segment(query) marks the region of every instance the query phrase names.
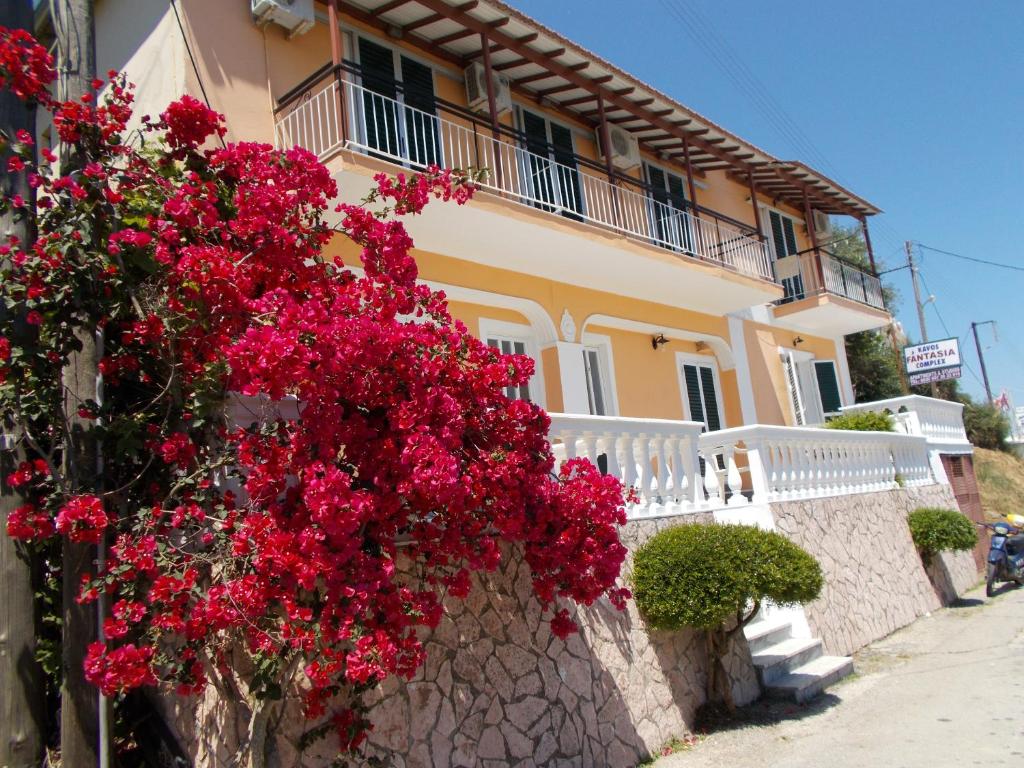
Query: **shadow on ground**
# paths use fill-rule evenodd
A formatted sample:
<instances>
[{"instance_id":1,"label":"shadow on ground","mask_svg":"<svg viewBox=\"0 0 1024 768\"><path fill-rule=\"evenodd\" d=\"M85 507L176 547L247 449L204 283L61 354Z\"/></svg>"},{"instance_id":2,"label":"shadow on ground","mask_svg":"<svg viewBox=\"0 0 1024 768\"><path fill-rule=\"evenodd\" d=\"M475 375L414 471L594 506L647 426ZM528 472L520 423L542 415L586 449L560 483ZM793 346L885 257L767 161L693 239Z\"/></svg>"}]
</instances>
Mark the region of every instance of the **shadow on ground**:
<instances>
[{"instance_id":1,"label":"shadow on ground","mask_svg":"<svg viewBox=\"0 0 1024 768\"><path fill-rule=\"evenodd\" d=\"M798 704L788 701L763 698L747 706L738 708L732 716L721 707L702 707L698 713L695 725L695 732L709 734L777 724L781 722L799 720L817 715L839 704L842 700L838 695L826 692L805 704Z\"/></svg>"}]
</instances>

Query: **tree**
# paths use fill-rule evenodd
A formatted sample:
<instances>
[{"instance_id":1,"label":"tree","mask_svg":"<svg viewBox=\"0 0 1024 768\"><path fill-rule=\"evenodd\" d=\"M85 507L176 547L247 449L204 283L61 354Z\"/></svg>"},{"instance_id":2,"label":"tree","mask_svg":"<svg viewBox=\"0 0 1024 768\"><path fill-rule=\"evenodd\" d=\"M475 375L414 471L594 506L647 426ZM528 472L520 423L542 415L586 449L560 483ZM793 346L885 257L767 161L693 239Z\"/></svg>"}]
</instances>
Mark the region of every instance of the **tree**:
<instances>
[{"instance_id":1,"label":"tree","mask_svg":"<svg viewBox=\"0 0 1024 768\"><path fill-rule=\"evenodd\" d=\"M734 708L731 686L723 661L730 651L732 639L757 613L764 599L780 604L804 603L816 599L822 587L822 577L819 565L813 557L778 533L748 526L707 524L683 524L663 530L646 542L635 554L631 579L638 607L647 622L655 629L674 630L689 627L704 631L708 656L707 698L708 702L723 701L731 712Z\"/></svg>"},{"instance_id":2,"label":"tree","mask_svg":"<svg viewBox=\"0 0 1024 768\"><path fill-rule=\"evenodd\" d=\"M62 760L69 765L93 765L98 763L100 750L100 715L98 694L86 681L83 667L89 645L97 638L97 622L94 608L77 599L80 582L92 573L97 556L97 541L79 540L64 534L61 541L62 581L62 676L60 722ZM67 425L60 455L64 480L70 491L99 490L98 481L104 475L94 419L82 417L79 411L85 403L99 397L99 363L102 356L102 326L76 322L74 336L60 375L65 403L61 411ZM85 99L88 104L96 97L96 60L93 0L54 0L50 5L56 39L60 74L57 80L57 99L66 102ZM61 148L62 173L69 177L83 170L89 159L76 142L64 142ZM87 316L88 312L81 302L87 294L75 292L67 296L79 316ZM88 247L98 247L98 229L92 227L79 230Z\"/></svg>"},{"instance_id":3,"label":"tree","mask_svg":"<svg viewBox=\"0 0 1024 768\"><path fill-rule=\"evenodd\" d=\"M16 768L35 768L43 763L44 736L43 719L45 689L41 667L36 659L36 616L33 594L36 589L34 571L37 564L31 551L14 540L0 535L0 635L3 639L3 651L0 655L0 722L4 723L4 735L0 739L0 765ZM30 136L35 132L34 105L24 101L0 83L0 133L9 137ZM6 527L8 517L20 504L17 493L5 480L23 457L14 451L0 452L0 521ZM0 6L0 24L10 27L13 35L27 34L31 28L33 17L31 0L13 0ZM8 232L29 245L33 240L32 217L0 210L0 231ZM4 173L0 176L0 194L7 199L19 194L31 204L35 195L24 174ZM8 317L8 308L0 303L0 323L11 328L12 338L22 338L28 330L23 317ZM0 434L16 436L17 426L7 411L0 413ZM9 148L0 148L0 160L4 168L12 154Z\"/></svg>"},{"instance_id":4,"label":"tree","mask_svg":"<svg viewBox=\"0 0 1024 768\"><path fill-rule=\"evenodd\" d=\"M546 436L549 418L538 406L503 395L532 375L532 360L490 349L450 316L444 296L419 283L402 217L419 214L433 197L462 204L474 193L474 173L437 169L392 179L382 174L364 204L335 204L336 185L326 168L305 150L244 143L208 148L211 139L225 134L221 116L187 95L143 126L144 141L130 145L122 139L133 101L130 87L113 73L104 101L51 99L45 91L53 70L45 49L0 47L0 75L50 110L61 143L76 144L82 172L61 175L48 148L36 168L23 141L8 170L26 174L38 191L36 244L8 243L0 297L33 327L29 340L14 338L10 324L0 325L0 405L16 419L30 455L8 478L24 501L7 520L7 534L37 546L58 534L76 545L113 540L105 567L74 589L82 603L109 598L103 641L88 646L85 677L110 698L150 685L194 696L210 687L249 719L237 762L262 767L268 735L287 698L301 698L310 738L334 732L342 752L357 749L368 726L362 694L391 675L412 676L424 659L417 628L438 625L449 601L467 596L473 572L497 569L505 546L520 547L554 633L564 637L576 629L562 600L588 604L604 596L621 609L629 593L615 584L626 552L617 535L625 517L622 485L582 459L556 466ZM103 396L68 404L60 374L82 347L82 333L103 328ZM60 459L73 445L73 418L91 422L104 459L103 478L72 478ZM359 276L323 251L337 237L359 245L363 272ZM23 216L33 214L24 198L10 197L1 204ZM327 224L328 207L340 214L340 225Z\"/></svg>"},{"instance_id":5,"label":"tree","mask_svg":"<svg viewBox=\"0 0 1024 768\"><path fill-rule=\"evenodd\" d=\"M846 355L856 402L867 402L901 396L904 392L900 376L900 351L895 349L885 333L878 331L864 331L845 336ZM866 247L857 226L834 225L832 238L826 250L844 260L864 269L870 267ZM887 284L883 286L884 304L892 310L898 301L898 295L893 287Z\"/></svg>"}]
</instances>

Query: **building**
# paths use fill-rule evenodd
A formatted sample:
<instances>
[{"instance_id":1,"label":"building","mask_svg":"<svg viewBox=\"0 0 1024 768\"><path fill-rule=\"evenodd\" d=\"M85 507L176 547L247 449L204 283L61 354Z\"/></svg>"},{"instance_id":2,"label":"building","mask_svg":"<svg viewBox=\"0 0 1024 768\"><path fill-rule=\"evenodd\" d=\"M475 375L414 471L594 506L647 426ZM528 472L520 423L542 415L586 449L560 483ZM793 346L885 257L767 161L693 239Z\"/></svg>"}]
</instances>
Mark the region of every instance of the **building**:
<instances>
[{"instance_id":1,"label":"building","mask_svg":"<svg viewBox=\"0 0 1024 768\"><path fill-rule=\"evenodd\" d=\"M229 138L307 146L336 173L344 199L362 198L375 172L422 168L425 164L489 169L488 180L468 210L437 205L411 224L422 278L448 292L454 314L485 341L535 358L537 376L515 396L529 397L552 412L699 421L711 430L748 424L813 425L853 401L842 336L889 323L877 277L871 270L841 262L828 252L829 216L849 216L864 227L878 208L798 161L781 161L500 2L426 2L253 3L272 12L265 23L255 23L248 3L181 0L170 11L165 3L104 0L97 3L98 69L123 68L139 86L139 113L155 113L183 91L204 97L228 118ZM602 136L613 149L607 158L601 152Z\"/></svg>"},{"instance_id":2,"label":"building","mask_svg":"<svg viewBox=\"0 0 1024 768\"><path fill-rule=\"evenodd\" d=\"M409 223L422 279L448 293L452 313L489 344L534 358L536 376L508 395L538 402L552 414L552 440L559 455L584 454L637 490L624 538L634 547L674 515L775 526L821 558L832 592L807 612L771 612L750 640L763 685L795 680L797 695L849 671L849 659L821 656L822 648L845 654L939 605L909 538L904 515L915 504L956 504L938 454L969 454L959 411L922 398L876 405L921 416L902 420L903 433L847 433L809 429L854 403L842 337L890 323L874 268L842 262L829 251L831 216L857 222L871 254L867 220L880 209L800 161L780 160L497 0L174 0L96 0L98 70L121 69L139 86L138 114L154 114L186 91L227 115L228 139L304 146L317 154L337 178L343 199L357 202L371 187L374 173L416 170L430 164L488 169L483 187L467 207L433 205ZM437 661L413 685L380 691L380 719L370 744L402 765L632 765L689 726L702 697L703 649L692 633L650 640L635 610L611 618L598 607L581 611L579 643L558 646L518 587L525 583L513 559L435 639ZM178 718L178 732L193 743L199 765L218 765L211 734L234 733L233 714L209 703ZM738 698L748 699L761 689L748 657L733 659ZM332 252L358 268L358 253L340 237ZM958 571L958 585L976 576L969 563ZM899 567L900 579L878 579Z\"/></svg>"}]
</instances>

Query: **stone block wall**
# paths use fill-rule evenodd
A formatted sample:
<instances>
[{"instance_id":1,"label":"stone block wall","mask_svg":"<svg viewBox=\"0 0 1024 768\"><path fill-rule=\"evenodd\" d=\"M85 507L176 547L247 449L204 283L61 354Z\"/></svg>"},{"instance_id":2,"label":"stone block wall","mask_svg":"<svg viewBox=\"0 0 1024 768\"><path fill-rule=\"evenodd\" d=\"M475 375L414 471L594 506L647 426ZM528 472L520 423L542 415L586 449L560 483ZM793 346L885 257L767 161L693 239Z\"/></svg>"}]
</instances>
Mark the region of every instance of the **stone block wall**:
<instances>
[{"instance_id":1,"label":"stone block wall","mask_svg":"<svg viewBox=\"0 0 1024 768\"><path fill-rule=\"evenodd\" d=\"M674 736L683 735L692 725L696 709L705 700L706 660L703 636L692 631L658 632L647 630L631 601L626 612L616 611L603 601L575 613L581 631L563 642L552 635L530 590L529 568L514 555L499 572L482 576L468 601L451 603L452 615L426 640L428 662L412 683L390 680L378 693L370 716L377 724L370 738L370 751L397 768L440 766L530 767L534 766L620 768L637 764ZM759 688L745 644L740 641L728 663L738 702L748 702L759 696ZM694 521L710 522L710 516L690 516L628 523L622 537L631 552L661 528Z\"/></svg>"},{"instance_id":2,"label":"stone block wall","mask_svg":"<svg viewBox=\"0 0 1024 768\"><path fill-rule=\"evenodd\" d=\"M929 506L958 509L949 485L934 485L865 494L774 503L770 505L779 531L814 555L821 563L826 581L820 598L804 608L813 634L821 638L828 653L846 655L908 624L923 615L950 602L979 579L972 553L943 553L927 572L912 542L906 517L916 507Z\"/></svg>"},{"instance_id":3,"label":"stone block wall","mask_svg":"<svg viewBox=\"0 0 1024 768\"><path fill-rule=\"evenodd\" d=\"M693 727L696 710L705 701L706 653L703 634L690 631L666 632L647 630L631 600L626 611L616 611L605 599L574 613L581 630L563 642L551 634L548 622L532 593L528 568L514 550L506 550L504 564L496 573L477 575L469 599L448 601L448 614L436 630L422 634L428 659L412 681L391 679L370 695L373 727L366 752L392 768L532 768L632 768L674 737L683 735ZM215 691L210 688L202 701L164 698L163 709L198 768L219 768L229 763L247 728L243 716L218 702ZM292 700L272 717L279 730L269 746L268 768L326 768L334 755L332 740L320 741L300 751L300 736L308 724L300 715L297 701ZM737 704L753 701L761 693L745 642L740 635L727 662ZM631 553L658 531L672 525L713 521L709 513L627 523L621 537Z\"/></svg>"}]
</instances>

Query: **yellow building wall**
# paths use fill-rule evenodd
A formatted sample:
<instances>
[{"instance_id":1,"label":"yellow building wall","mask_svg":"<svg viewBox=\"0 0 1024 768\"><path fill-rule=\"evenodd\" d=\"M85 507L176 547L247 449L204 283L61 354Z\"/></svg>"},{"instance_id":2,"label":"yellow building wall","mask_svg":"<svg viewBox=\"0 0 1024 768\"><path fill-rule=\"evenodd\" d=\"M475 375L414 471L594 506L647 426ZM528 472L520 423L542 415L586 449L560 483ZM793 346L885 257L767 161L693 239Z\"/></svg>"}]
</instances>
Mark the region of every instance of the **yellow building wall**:
<instances>
[{"instance_id":1,"label":"yellow building wall","mask_svg":"<svg viewBox=\"0 0 1024 768\"><path fill-rule=\"evenodd\" d=\"M330 34L322 22L305 35L288 41L283 30L273 25L260 28L252 23L247 3L180 0L185 30L212 106L228 116L229 140L273 141L274 107L278 98L330 60ZM423 278L527 298L540 304L556 325L564 309L570 311L580 329L591 314L602 314L729 338L726 318L609 294L423 252L418 255ZM681 418L683 411L674 351L695 351L692 345L677 341L655 352L643 334L593 327L612 337L619 410L622 415ZM792 417L777 347L792 347L793 332L745 322L750 372L759 419L763 423L790 423ZM704 175L705 188L696 192L699 204L752 226L753 214L748 187L719 170ZM457 66L403 40L387 39L381 32L343 15L345 28L363 32L384 43L405 50L435 66L435 90L441 99L464 106L464 86L458 80ZM577 153L600 164L591 126L517 96L515 101L572 128ZM719 368L725 419L728 425L742 424L736 372ZM518 313L455 302L451 311L478 334L480 316L524 322ZM541 351L549 410L562 407L556 356L551 349ZM836 359L834 342L803 334L805 343L798 347L823 358ZM760 194L758 200L802 220L802 212ZM190 66L184 68L184 89L199 95L199 83ZM168 46L167 31L142 42L142 48ZM645 158L681 174L686 172L681 163L668 163L645 154ZM800 249L811 246L804 225L795 228ZM355 264L357 253L338 245ZM512 115L505 114L501 122L512 125ZM121 0L103 0L102 5L113 5Z\"/></svg>"}]
</instances>

